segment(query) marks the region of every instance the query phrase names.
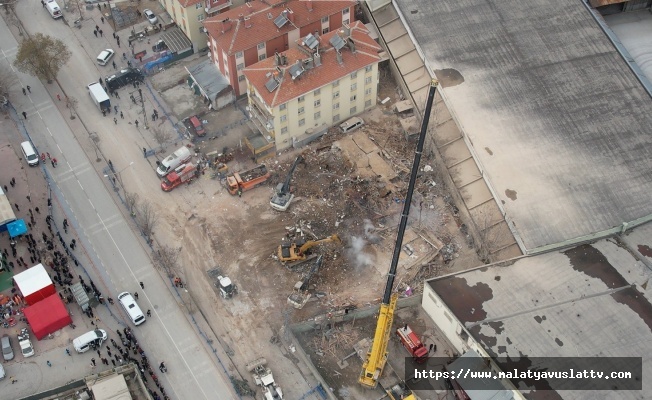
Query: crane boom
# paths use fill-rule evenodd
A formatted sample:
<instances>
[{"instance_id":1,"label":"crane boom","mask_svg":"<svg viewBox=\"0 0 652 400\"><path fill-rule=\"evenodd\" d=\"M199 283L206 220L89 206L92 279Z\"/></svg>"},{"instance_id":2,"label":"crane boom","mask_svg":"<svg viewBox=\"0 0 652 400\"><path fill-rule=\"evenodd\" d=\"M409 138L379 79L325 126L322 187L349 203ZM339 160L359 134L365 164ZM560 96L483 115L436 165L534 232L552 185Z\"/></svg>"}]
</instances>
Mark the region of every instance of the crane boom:
<instances>
[{"instance_id":1,"label":"crane boom","mask_svg":"<svg viewBox=\"0 0 652 400\"><path fill-rule=\"evenodd\" d=\"M359 380L360 384L368 388L375 388L381 375L387 360L387 345L389 340L392 322L398 296L392 292L405 231L407 226L412 197L415 186L432 107L438 82L433 79L430 84L425 110L416 149L405 200L398 229L395 245L378 319L373 342L365 360Z\"/></svg>"}]
</instances>

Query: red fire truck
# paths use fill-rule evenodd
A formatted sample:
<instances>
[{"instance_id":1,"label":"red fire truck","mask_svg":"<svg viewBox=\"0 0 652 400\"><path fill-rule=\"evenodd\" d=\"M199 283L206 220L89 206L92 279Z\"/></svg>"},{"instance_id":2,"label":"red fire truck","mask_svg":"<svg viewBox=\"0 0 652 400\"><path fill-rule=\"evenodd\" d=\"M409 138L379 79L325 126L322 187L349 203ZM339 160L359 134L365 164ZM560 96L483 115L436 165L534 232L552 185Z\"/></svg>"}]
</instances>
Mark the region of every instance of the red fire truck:
<instances>
[{"instance_id":1,"label":"red fire truck","mask_svg":"<svg viewBox=\"0 0 652 400\"><path fill-rule=\"evenodd\" d=\"M399 327L396 331L397 336L399 337L402 343L407 350L412 356L415 362L420 364L426 362L428 358L428 350L421 341L415 332L407 324L402 327Z\"/></svg>"}]
</instances>

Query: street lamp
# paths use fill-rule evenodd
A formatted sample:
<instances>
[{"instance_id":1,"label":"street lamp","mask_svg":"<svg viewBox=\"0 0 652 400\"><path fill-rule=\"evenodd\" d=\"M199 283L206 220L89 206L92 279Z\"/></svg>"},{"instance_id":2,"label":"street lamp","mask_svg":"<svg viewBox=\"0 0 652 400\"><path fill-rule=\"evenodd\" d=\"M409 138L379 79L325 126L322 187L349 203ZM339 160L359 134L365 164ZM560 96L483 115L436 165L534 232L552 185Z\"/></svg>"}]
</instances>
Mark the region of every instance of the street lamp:
<instances>
[{"instance_id":1,"label":"street lamp","mask_svg":"<svg viewBox=\"0 0 652 400\"><path fill-rule=\"evenodd\" d=\"M130 162L128 166L125 167L119 171L110 173L108 174L104 174L104 177L108 177L106 178L112 177L113 181L114 185L115 183L115 179L116 175L119 181L120 181L120 185L123 186L123 184L121 178L121 172L125 171L126 169L131 167L134 163L133 161L131 162ZM117 191L117 186L116 189Z\"/></svg>"}]
</instances>

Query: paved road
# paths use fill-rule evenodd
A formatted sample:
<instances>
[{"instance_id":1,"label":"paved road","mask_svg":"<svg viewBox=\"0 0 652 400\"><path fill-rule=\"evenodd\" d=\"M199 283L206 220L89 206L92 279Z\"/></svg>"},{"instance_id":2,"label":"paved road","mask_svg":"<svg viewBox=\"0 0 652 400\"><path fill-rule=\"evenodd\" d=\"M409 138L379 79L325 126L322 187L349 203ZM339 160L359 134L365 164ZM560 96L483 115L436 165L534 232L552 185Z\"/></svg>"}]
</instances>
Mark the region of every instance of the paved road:
<instances>
[{"instance_id":1,"label":"paved road","mask_svg":"<svg viewBox=\"0 0 652 400\"><path fill-rule=\"evenodd\" d=\"M86 251L93 264L89 273L99 286L107 288L112 298L122 291L140 292L139 303L143 310L152 309L153 316L145 324L133 329L151 360L165 360L168 366L168 391L174 398L193 399L236 398L228 381L217 365L214 357L207 352L200 338L181 312L166 283L160 279L153 266L141 239L134 234L104 183L104 178L95 171L84 150L68 125L68 115L62 115L43 85L33 77L18 72L17 76L23 84L32 86L32 94L28 97L20 94L20 87L14 88L10 97L18 113L25 111L28 115L26 125L39 151L48 151L60 160L57 169L47 166L55 186L55 192L80 236L83 247L77 251ZM74 54L73 59L60 73L60 81L65 89L80 95L85 91L84 85L93 80L95 66L83 48L79 47L67 27L60 22L52 20L36 1L18 4L18 15L24 20L28 15L30 22L29 31L36 30L65 39ZM0 24L0 44L2 63L15 59L17 44L3 20ZM85 124L102 126L110 132L112 120L104 120L92 103L85 101L79 108ZM137 162L130 166L127 162L125 173L135 173L140 166ZM145 282L145 291L138 286L139 281ZM126 316L121 311L119 316L126 322ZM115 165L119 170L126 165ZM78 120L70 124L74 127Z\"/></svg>"}]
</instances>

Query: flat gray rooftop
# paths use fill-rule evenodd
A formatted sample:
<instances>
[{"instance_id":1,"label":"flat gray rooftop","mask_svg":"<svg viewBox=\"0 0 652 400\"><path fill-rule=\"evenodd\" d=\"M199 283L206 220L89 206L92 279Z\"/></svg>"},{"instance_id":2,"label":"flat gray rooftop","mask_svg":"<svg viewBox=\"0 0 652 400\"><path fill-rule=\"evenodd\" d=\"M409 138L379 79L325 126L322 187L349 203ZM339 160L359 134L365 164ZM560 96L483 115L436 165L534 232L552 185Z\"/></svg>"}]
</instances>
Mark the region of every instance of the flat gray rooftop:
<instances>
[{"instance_id":1,"label":"flat gray rooftop","mask_svg":"<svg viewBox=\"0 0 652 400\"><path fill-rule=\"evenodd\" d=\"M580 0L556 0L544 2L537 0L502 1L478 0L396 0L398 7L430 66L434 71L448 70L439 74L448 105L460 126L472 143L477 157L516 234L528 250L559 243L606 230L651 214L652 172L652 102Z\"/></svg>"},{"instance_id":2,"label":"flat gray rooftop","mask_svg":"<svg viewBox=\"0 0 652 400\"><path fill-rule=\"evenodd\" d=\"M643 357L643 394L652 393L652 318L649 283L652 272L621 243L611 239L604 239L589 245L582 245L568 250L523 258L508 266L493 266L432 280L427 282L485 350L494 357L517 357L522 354L531 357ZM560 393L563 399L588 398L615 398L624 399L643 398L640 392L619 392L617 397L604 391L600 395L569 391ZM643 235L649 235L650 227L646 226L639 237L629 237L626 245L650 248L651 236L641 241Z\"/></svg>"}]
</instances>

